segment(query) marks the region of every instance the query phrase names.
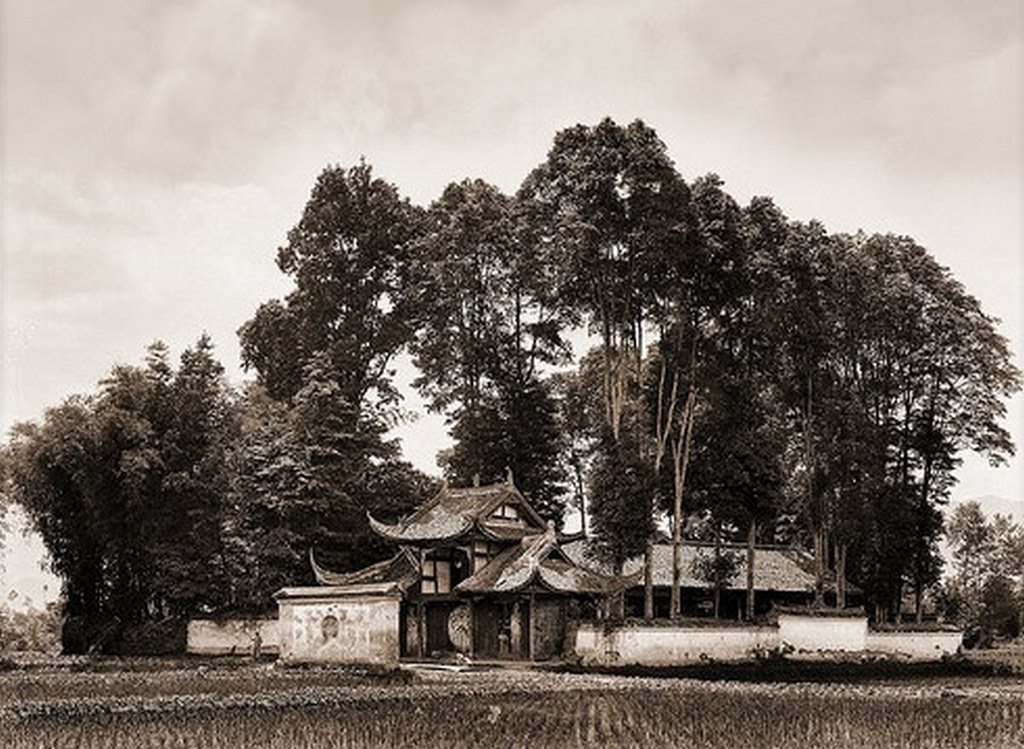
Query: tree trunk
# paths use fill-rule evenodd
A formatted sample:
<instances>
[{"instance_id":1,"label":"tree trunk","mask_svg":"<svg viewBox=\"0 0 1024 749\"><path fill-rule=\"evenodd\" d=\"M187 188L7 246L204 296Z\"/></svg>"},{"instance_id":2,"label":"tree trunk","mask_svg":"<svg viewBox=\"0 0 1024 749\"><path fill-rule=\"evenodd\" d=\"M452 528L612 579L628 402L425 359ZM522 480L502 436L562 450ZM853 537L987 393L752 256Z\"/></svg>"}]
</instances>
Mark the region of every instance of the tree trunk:
<instances>
[{"instance_id":1,"label":"tree trunk","mask_svg":"<svg viewBox=\"0 0 1024 749\"><path fill-rule=\"evenodd\" d=\"M923 623L923 586L920 581L916 581L915 586L915 622L919 624Z\"/></svg>"},{"instance_id":2,"label":"tree trunk","mask_svg":"<svg viewBox=\"0 0 1024 749\"><path fill-rule=\"evenodd\" d=\"M673 458L674 466L673 542L673 570L670 600L670 617L675 618L681 617L682 543L682 522L683 500L693 427L693 413L695 401L695 391L691 383L690 390L688 394L684 410L683 431L675 445Z\"/></svg>"},{"instance_id":3,"label":"tree trunk","mask_svg":"<svg viewBox=\"0 0 1024 749\"><path fill-rule=\"evenodd\" d=\"M714 578L713 601L713 618L717 621L720 617L720 605L722 581L721 578L721 521L716 522L714 545Z\"/></svg>"},{"instance_id":4,"label":"tree trunk","mask_svg":"<svg viewBox=\"0 0 1024 749\"><path fill-rule=\"evenodd\" d=\"M580 532L582 537L587 539L587 523L586 504L585 491L581 485L579 499L580 521L581 527ZM579 484L583 484L581 480Z\"/></svg>"},{"instance_id":5,"label":"tree trunk","mask_svg":"<svg viewBox=\"0 0 1024 749\"><path fill-rule=\"evenodd\" d=\"M652 568L654 539L653 534L649 534L646 541L644 556L644 619L648 622L652 621L654 617L653 586L653 572Z\"/></svg>"},{"instance_id":6,"label":"tree trunk","mask_svg":"<svg viewBox=\"0 0 1024 749\"><path fill-rule=\"evenodd\" d=\"M677 524L673 519L673 569L672 584L670 594L670 617L677 620L681 615L681 591L679 573L681 566L681 539L677 530Z\"/></svg>"},{"instance_id":7,"label":"tree trunk","mask_svg":"<svg viewBox=\"0 0 1024 749\"><path fill-rule=\"evenodd\" d=\"M808 375L806 386L804 414L804 451L806 503L813 530L815 583L814 600L815 606L822 606L824 602L824 543L823 530L824 518L815 496L814 485L814 464L812 430L813 420L813 377Z\"/></svg>"},{"instance_id":8,"label":"tree trunk","mask_svg":"<svg viewBox=\"0 0 1024 749\"><path fill-rule=\"evenodd\" d=\"M748 534L746 567L747 565L746 584L747 589L746 600L746 620L753 621L755 614L755 548L758 525L757 520L752 517L750 523Z\"/></svg>"},{"instance_id":9,"label":"tree trunk","mask_svg":"<svg viewBox=\"0 0 1024 749\"><path fill-rule=\"evenodd\" d=\"M846 565L847 547L845 542L836 544L836 608L843 609L846 607L846 598L847 594L846 581Z\"/></svg>"},{"instance_id":10,"label":"tree trunk","mask_svg":"<svg viewBox=\"0 0 1024 749\"><path fill-rule=\"evenodd\" d=\"M815 579L814 606L824 606L824 532L820 525L814 529L814 561Z\"/></svg>"}]
</instances>

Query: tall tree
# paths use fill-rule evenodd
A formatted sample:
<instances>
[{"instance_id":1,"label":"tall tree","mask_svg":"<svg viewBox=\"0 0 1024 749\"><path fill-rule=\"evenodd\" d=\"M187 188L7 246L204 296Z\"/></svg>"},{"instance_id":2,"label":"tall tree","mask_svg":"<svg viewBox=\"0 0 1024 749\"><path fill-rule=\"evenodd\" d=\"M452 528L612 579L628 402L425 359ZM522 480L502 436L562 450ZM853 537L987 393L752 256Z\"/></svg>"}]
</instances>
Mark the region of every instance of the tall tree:
<instances>
[{"instance_id":1,"label":"tall tree","mask_svg":"<svg viewBox=\"0 0 1024 749\"><path fill-rule=\"evenodd\" d=\"M953 603L960 623L969 628L979 628L986 634L1000 634L1014 636L1020 632L1020 621L1024 613L1024 600L1016 600L1016 592L1024 581L1024 528L1004 516L986 517L977 501L971 501L955 507L946 526L955 568L946 585L946 597Z\"/></svg>"},{"instance_id":2,"label":"tall tree","mask_svg":"<svg viewBox=\"0 0 1024 749\"><path fill-rule=\"evenodd\" d=\"M638 458L653 466L656 456L642 437L645 421L640 402L645 319L653 304L652 288L666 263L666 257L681 250L686 231L688 191L656 133L638 119L624 128L607 118L595 126L578 125L558 133L546 160L527 177L518 193L545 235L544 246L558 259L548 264L556 276L553 286L559 300L600 335L603 369L604 420L609 438L616 443L627 439L638 452ZM653 604L650 569L651 540L645 541L645 616L652 616ZM644 504L646 514L654 516L655 498L637 491L633 495Z\"/></svg>"},{"instance_id":3,"label":"tall tree","mask_svg":"<svg viewBox=\"0 0 1024 749\"><path fill-rule=\"evenodd\" d=\"M581 533L586 537L588 532L587 480L596 450L602 423L602 410L600 362L594 362L594 355L599 356L599 352L592 352L584 357L576 371L557 372L549 377L548 382L558 406L557 421L560 438L560 459L563 475L568 477L573 504L579 512L581 520Z\"/></svg>"},{"instance_id":4,"label":"tall tree","mask_svg":"<svg viewBox=\"0 0 1024 749\"><path fill-rule=\"evenodd\" d=\"M256 370L260 381L275 398L292 398L304 385L303 371L315 356L327 356L342 397L351 405L351 418L356 419L371 401L392 403L395 395L388 369L391 360L411 339L417 300L410 283L411 245L421 213L398 194L396 187L373 175L372 167L363 162L353 168L329 167L320 174L298 224L288 233L288 243L277 251L277 267L295 280L295 288L284 301L266 302L240 330L243 364Z\"/></svg>"},{"instance_id":5,"label":"tall tree","mask_svg":"<svg viewBox=\"0 0 1024 749\"><path fill-rule=\"evenodd\" d=\"M671 616L681 615L682 545L683 514L688 510L685 495L693 441L700 414L719 375L712 374L726 358L733 357L737 362L752 360L753 321L744 308L753 306L747 244L744 240L741 209L724 190L722 180L712 173L695 181L690 190L689 217L691 228L684 245L665 258L655 289L654 320L658 325L656 395L653 399L655 471L659 471L666 448L671 456L673 498L671 508L673 547L673 583L670 598ZM726 368L730 377L741 371L739 366Z\"/></svg>"},{"instance_id":6,"label":"tall tree","mask_svg":"<svg viewBox=\"0 0 1024 749\"><path fill-rule=\"evenodd\" d=\"M559 132L545 162L538 166L524 182L519 194L546 235L545 245L557 258L548 264L555 274L554 288L562 304L577 312L600 337L604 359L605 420L614 439L619 439L628 403L626 382L642 351L645 306L653 274L663 265L665 255L679 250L681 233L685 231L687 189L656 133L638 120L623 128L608 118L595 126L579 125Z\"/></svg>"},{"instance_id":7,"label":"tall tree","mask_svg":"<svg viewBox=\"0 0 1024 749\"><path fill-rule=\"evenodd\" d=\"M148 372L156 387L168 391L171 413L156 412L153 417L157 431L161 431L161 421L167 421L160 446L160 455L163 471L161 491L163 502L157 520L152 551L159 558L161 569L154 577L156 591L172 608L187 612L222 607L225 559L220 530L223 499L228 489L230 477L226 469L227 453L237 434L237 424L232 392L226 382L222 365L214 358L211 340L204 334L194 346L183 352L178 369L170 382L166 382L161 359L151 359Z\"/></svg>"},{"instance_id":8,"label":"tall tree","mask_svg":"<svg viewBox=\"0 0 1024 749\"><path fill-rule=\"evenodd\" d=\"M487 481L499 479L508 467L514 471L517 484L548 518L561 521L561 488L557 470L558 437L554 422L554 403L540 378L539 365L565 363L569 350L561 335L565 315L551 303L537 243L516 202L485 182L468 180L449 185L427 212L422 235L417 242L417 278L422 288L422 320L413 349L421 374L416 383L434 410L447 412L455 445L445 462L449 479L463 483L476 477Z\"/></svg>"},{"instance_id":9,"label":"tall tree","mask_svg":"<svg viewBox=\"0 0 1024 749\"><path fill-rule=\"evenodd\" d=\"M284 301L267 301L240 330L243 364L255 370L269 397L285 402L286 409L265 409L266 423L248 434L238 461L260 468L261 473L237 484L239 506L252 506L267 525L261 528L237 522L236 552L244 559L255 532L274 532L276 552L262 561L269 579L285 573L306 574L304 556L313 545L336 567L350 570L385 553L368 532L366 513L369 509L388 517L391 502L407 508L410 496L379 497L369 488L401 484L411 470L397 458L397 446L385 433L402 419L391 363L413 338L428 291L414 280L414 242L419 235L424 214L363 162L351 168L329 167L320 174L301 217L276 255L279 268L296 282ZM407 485L423 484L416 476Z\"/></svg>"}]
</instances>

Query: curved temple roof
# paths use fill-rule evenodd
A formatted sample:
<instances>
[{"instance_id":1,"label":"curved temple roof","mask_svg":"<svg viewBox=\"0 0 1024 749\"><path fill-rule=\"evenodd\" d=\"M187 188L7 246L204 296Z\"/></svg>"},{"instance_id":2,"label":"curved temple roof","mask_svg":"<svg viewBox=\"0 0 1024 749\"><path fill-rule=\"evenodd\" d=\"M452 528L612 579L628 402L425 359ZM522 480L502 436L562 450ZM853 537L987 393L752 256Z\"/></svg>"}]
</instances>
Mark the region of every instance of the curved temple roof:
<instances>
[{"instance_id":1,"label":"curved temple roof","mask_svg":"<svg viewBox=\"0 0 1024 749\"><path fill-rule=\"evenodd\" d=\"M416 509L413 513L394 524L385 524L369 515L368 520L373 531L382 537L398 543L437 542L457 539L476 527L482 533L497 540L517 540L531 534L543 531L546 525L510 480L502 483L479 487L453 488L445 486L430 500ZM495 521L489 516L503 503L513 503L520 511L523 524L514 525Z\"/></svg>"},{"instance_id":2,"label":"curved temple roof","mask_svg":"<svg viewBox=\"0 0 1024 749\"><path fill-rule=\"evenodd\" d=\"M313 550L309 549L309 560L318 584L326 586L344 586L386 583L397 583L400 589L405 590L415 584L419 578L416 559L408 550L402 549L391 558L351 573L337 573L322 567L316 562Z\"/></svg>"}]
</instances>

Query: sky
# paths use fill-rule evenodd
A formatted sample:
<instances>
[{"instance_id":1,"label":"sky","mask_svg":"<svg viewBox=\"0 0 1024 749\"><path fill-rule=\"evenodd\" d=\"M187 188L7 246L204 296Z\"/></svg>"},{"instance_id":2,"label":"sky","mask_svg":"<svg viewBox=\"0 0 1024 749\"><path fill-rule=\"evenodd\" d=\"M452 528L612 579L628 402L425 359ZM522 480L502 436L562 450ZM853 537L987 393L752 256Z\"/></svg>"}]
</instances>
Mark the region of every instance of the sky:
<instances>
[{"instance_id":1,"label":"sky","mask_svg":"<svg viewBox=\"0 0 1024 749\"><path fill-rule=\"evenodd\" d=\"M177 353L208 331L233 382L242 381L236 331L262 301L288 293L289 281L274 265L275 251L298 218L318 172L328 164L351 165L362 156L416 203L427 204L451 181L479 176L510 192L543 159L558 129L610 116L623 124L638 117L656 129L686 179L716 171L739 202L770 194L792 219L819 219L833 231L890 231L912 236L931 250L1001 322L1020 367L1024 338L1024 21L1019 0L956 1L749 0L700 2L352 1L193 0L170 3L151 0L0 0L0 320L0 430L41 415L71 393L90 392L114 363L139 363L149 342L159 337ZM992 496L1019 502L1024 495L1024 459L997 469L968 456L953 498ZM442 419L427 414L401 430L407 457L435 474L434 453L446 440ZM1024 396L1011 401L1008 424L1017 444L1024 442ZM405 407L423 411L412 392ZM24 552L32 540L10 538ZM24 566L8 562L8 577Z\"/></svg>"}]
</instances>

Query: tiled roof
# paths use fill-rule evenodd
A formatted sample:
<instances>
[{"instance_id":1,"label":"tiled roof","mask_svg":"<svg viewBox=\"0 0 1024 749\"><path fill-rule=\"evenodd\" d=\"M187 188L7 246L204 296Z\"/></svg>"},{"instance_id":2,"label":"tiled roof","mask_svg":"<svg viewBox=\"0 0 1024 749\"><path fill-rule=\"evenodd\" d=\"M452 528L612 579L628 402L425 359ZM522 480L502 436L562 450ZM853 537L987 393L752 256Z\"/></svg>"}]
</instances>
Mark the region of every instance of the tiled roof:
<instances>
[{"instance_id":1,"label":"tiled roof","mask_svg":"<svg viewBox=\"0 0 1024 749\"><path fill-rule=\"evenodd\" d=\"M514 525L492 522L483 521L477 524L481 531L487 536L499 541L518 541L527 536L535 535L537 532L537 528L529 526L519 525Z\"/></svg>"},{"instance_id":2,"label":"tiled roof","mask_svg":"<svg viewBox=\"0 0 1024 749\"><path fill-rule=\"evenodd\" d=\"M813 591L815 578L799 564L799 551L776 547L757 547L754 568L754 586L756 590L787 592L804 592ZM687 542L682 547L682 586L689 588L706 588L709 584L695 575L693 569L695 560L699 558L713 558L714 550L712 545ZM671 544L656 544L653 551L652 574L654 585L668 587L672 585L673 563L673 548ZM725 589L746 590L746 546L737 544L722 544L723 549L738 555L737 572L726 585ZM606 566L596 561L588 551L585 541L575 541L563 546L564 553L578 564L599 570ZM637 574L643 571L643 556L630 559L624 566L624 574Z\"/></svg>"},{"instance_id":3,"label":"tiled roof","mask_svg":"<svg viewBox=\"0 0 1024 749\"><path fill-rule=\"evenodd\" d=\"M480 571L456 586L456 591L463 593L505 593L518 591L534 583L538 583L554 591L573 594L590 594L605 593L620 584L620 580L585 569L562 557L558 549L557 538L553 528L544 533L526 537L520 543L503 551L493 559Z\"/></svg>"},{"instance_id":4,"label":"tiled roof","mask_svg":"<svg viewBox=\"0 0 1024 749\"><path fill-rule=\"evenodd\" d=\"M455 488L445 486L433 498L416 509L413 513L392 525L384 524L370 517L369 521L373 530L382 537L400 543L453 540L463 535L475 526L498 539L517 539L530 532L536 532L544 527L543 523L512 483L505 482L486 486ZM530 527L503 526L485 521L493 510L505 501L513 501L519 506L525 508L526 520Z\"/></svg>"},{"instance_id":5,"label":"tiled roof","mask_svg":"<svg viewBox=\"0 0 1024 749\"><path fill-rule=\"evenodd\" d=\"M317 564L311 548L310 553L310 562L318 583L325 586L344 586L386 583L396 583L403 591L419 580L417 562L409 551L402 549L394 557L350 573L339 573L328 570Z\"/></svg>"}]
</instances>

